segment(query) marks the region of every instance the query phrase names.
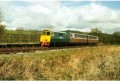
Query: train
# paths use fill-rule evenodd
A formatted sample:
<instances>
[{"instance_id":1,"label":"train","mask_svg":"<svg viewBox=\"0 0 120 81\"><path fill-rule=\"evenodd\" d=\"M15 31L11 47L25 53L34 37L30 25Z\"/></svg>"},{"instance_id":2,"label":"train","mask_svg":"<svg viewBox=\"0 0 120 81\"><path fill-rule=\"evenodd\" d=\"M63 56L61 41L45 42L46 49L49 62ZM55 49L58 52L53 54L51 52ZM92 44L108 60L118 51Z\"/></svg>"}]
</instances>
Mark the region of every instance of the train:
<instances>
[{"instance_id":1,"label":"train","mask_svg":"<svg viewBox=\"0 0 120 81\"><path fill-rule=\"evenodd\" d=\"M40 45L43 46L49 46L47 47L52 46L62 46L65 45L63 46L68 45L97 45L99 41L99 40L98 36L83 34L68 32L56 32L48 30L44 30L41 32L40 41Z\"/></svg>"}]
</instances>

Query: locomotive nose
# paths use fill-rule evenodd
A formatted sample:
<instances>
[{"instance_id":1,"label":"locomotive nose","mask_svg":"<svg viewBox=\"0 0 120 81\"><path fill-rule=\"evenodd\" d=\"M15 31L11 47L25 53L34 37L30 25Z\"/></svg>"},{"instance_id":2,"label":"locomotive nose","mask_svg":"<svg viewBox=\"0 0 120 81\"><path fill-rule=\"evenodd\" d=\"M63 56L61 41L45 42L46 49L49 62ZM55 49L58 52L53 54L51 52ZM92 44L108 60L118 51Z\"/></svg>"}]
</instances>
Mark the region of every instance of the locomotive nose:
<instances>
[{"instance_id":1,"label":"locomotive nose","mask_svg":"<svg viewBox=\"0 0 120 81\"><path fill-rule=\"evenodd\" d=\"M49 36L45 37L41 37L41 46L49 46L50 44L50 36L48 37Z\"/></svg>"},{"instance_id":2,"label":"locomotive nose","mask_svg":"<svg viewBox=\"0 0 120 81\"><path fill-rule=\"evenodd\" d=\"M48 36L44 36L46 35L42 36L41 35L40 42L40 43L42 47L47 46L51 45L50 44L50 38L52 37Z\"/></svg>"}]
</instances>

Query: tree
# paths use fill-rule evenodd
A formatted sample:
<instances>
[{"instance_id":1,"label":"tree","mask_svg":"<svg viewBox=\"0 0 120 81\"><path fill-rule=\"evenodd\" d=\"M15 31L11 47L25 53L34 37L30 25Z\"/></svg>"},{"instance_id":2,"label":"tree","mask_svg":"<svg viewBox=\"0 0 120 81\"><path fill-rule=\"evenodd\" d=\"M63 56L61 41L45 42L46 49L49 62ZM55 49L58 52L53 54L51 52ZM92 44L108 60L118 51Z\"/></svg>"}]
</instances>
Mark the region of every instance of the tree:
<instances>
[{"instance_id":1,"label":"tree","mask_svg":"<svg viewBox=\"0 0 120 81\"><path fill-rule=\"evenodd\" d=\"M115 36L120 36L120 31L117 31L112 34Z\"/></svg>"},{"instance_id":2,"label":"tree","mask_svg":"<svg viewBox=\"0 0 120 81\"><path fill-rule=\"evenodd\" d=\"M5 25L0 25L0 34L3 34L5 29Z\"/></svg>"},{"instance_id":3,"label":"tree","mask_svg":"<svg viewBox=\"0 0 120 81\"><path fill-rule=\"evenodd\" d=\"M112 34L114 41L116 44L120 44L120 31L117 31Z\"/></svg>"},{"instance_id":4,"label":"tree","mask_svg":"<svg viewBox=\"0 0 120 81\"><path fill-rule=\"evenodd\" d=\"M4 36L3 36L5 28L5 25L0 25L0 42L1 42Z\"/></svg>"},{"instance_id":5,"label":"tree","mask_svg":"<svg viewBox=\"0 0 120 81\"><path fill-rule=\"evenodd\" d=\"M109 39L110 35L105 33L101 33L103 32L97 28L93 28L92 30L91 28L91 32L90 30L89 34L94 35L99 37L99 42L104 43L109 43L108 37Z\"/></svg>"},{"instance_id":6,"label":"tree","mask_svg":"<svg viewBox=\"0 0 120 81\"><path fill-rule=\"evenodd\" d=\"M0 23L2 20L2 14L0 9Z\"/></svg>"},{"instance_id":7,"label":"tree","mask_svg":"<svg viewBox=\"0 0 120 81\"><path fill-rule=\"evenodd\" d=\"M91 29L90 33L102 33L102 31L97 28L92 28L94 29Z\"/></svg>"},{"instance_id":8,"label":"tree","mask_svg":"<svg viewBox=\"0 0 120 81\"><path fill-rule=\"evenodd\" d=\"M17 29L16 27L16 31L24 31L24 28L22 27L18 27Z\"/></svg>"}]
</instances>

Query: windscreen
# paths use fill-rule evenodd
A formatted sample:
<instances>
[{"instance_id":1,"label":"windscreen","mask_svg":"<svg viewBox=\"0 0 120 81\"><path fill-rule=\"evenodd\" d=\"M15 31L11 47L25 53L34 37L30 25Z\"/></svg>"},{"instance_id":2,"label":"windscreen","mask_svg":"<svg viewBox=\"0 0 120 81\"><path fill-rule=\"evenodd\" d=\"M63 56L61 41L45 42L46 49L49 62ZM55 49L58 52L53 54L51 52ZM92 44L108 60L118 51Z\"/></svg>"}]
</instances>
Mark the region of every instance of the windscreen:
<instances>
[{"instance_id":1,"label":"windscreen","mask_svg":"<svg viewBox=\"0 0 120 81\"><path fill-rule=\"evenodd\" d=\"M50 32L48 32L44 31L43 33L42 31L42 35L50 35Z\"/></svg>"}]
</instances>

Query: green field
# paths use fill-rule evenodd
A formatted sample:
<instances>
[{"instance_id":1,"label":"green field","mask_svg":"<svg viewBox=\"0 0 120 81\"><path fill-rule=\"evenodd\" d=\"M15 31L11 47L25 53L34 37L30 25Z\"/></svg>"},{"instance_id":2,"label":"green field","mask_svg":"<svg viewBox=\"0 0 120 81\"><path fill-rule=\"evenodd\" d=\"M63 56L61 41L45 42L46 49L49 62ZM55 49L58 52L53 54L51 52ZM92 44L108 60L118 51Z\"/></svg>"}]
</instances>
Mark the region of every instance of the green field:
<instances>
[{"instance_id":1,"label":"green field","mask_svg":"<svg viewBox=\"0 0 120 81\"><path fill-rule=\"evenodd\" d=\"M94 80L120 80L120 46L115 45L117 46L110 45L112 46L103 46L91 47L77 48L63 49L59 50L43 51L39 51L27 53L22 53L7 55L0 55L0 79L2 80L6 79L13 80L15 79L20 80L43 80Z\"/></svg>"}]
</instances>

